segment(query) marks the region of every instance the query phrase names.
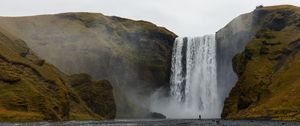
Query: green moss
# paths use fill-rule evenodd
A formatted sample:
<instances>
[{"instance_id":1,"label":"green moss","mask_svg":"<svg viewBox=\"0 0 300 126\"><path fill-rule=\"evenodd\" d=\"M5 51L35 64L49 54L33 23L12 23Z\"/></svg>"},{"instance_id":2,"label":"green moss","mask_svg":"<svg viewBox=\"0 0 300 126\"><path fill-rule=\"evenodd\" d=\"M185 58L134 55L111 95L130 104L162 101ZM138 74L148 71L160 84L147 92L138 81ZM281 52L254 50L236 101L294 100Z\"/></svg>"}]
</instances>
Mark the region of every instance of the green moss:
<instances>
[{"instance_id":1,"label":"green moss","mask_svg":"<svg viewBox=\"0 0 300 126\"><path fill-rule=\"evenodd\" d=\"M95 113L107 119L114 119L116 115L116 107L112 93L112 89L113 89L111 85L108 81L104 80L100 81L92 81L90 76L86 74L75 74L77 75L72 75L69 79L71 84L75 89L78 93L80 97L91 110Z\"/></svg>"},{"instance_id":2,"label":"green moss","mask_svg":"<svg viewBox=\"0 0 300 126\"><path fill-rule=\"evenodd\" d=\"M0 73L0 121L33 121L52 120L87 119L93 120L98 119L111 119L111 116L107 117L108 114L114 115L116 111L108 111L104 114L98 114L94 112L81 99L67 81L68 80L67 76L51 65L50 65L39 59L31 52L29 50L22 41L16 39L12 36L4 31L0 31ZM110 99L110 104L105 102L105 97L113 97L112 92L97 92L99 96L103 96L96 100L103 100L98 104L107 105L114 105L114 99ZM19 50L20 45L28 51L26 55L19 55L24 50ZM88 92L84 93L88 95L92 93ZM99 110L108 110L102 108ZM93 95L97 96L95 93Z\"/></svg>"},{"instance_id":3,"label":"green moss","mask_svg":"<svg viewBox=\"0 0 300 126\"><path fill-rule=\"evenodd\" d=\"M41 56L53 63L64 70L74 74L74 68L68 68L76 65L64 65L68 62L75 63L76 61L80 62L81 66L79 65L77 70L89 72L94 77L113 79L116 86L122 85L122 87L137 87L138 91L139 97L148 97L156 89L168 84L171 64L171 53L174 40L177 36L173 33L165 28L159 27L152 23L144 21L137 21L116 17L110 17L95 13L65 13L65 14L38 16L34 17L10 18L3 18L2 23L4 29L18 33L20 34L13 34L27 41L35 51L42 51ZM58 85L63 84L66 77L59 77L64 75L56 75L59 71L52 66L35 57L28 48L17 53L24 59L28 59L24 62L39 72L45 79ZM85 44L87 48L82 48L75 50L64 48L66 43L71 44L71 48L87 43L91 44ZM125 108L129 113L132 108L134 114L142 109L136 109L139 104L133 104L129 103L130 108ZM59 90L61 100L64 101L64 94L71 91L67 88L60 88L64 90ZM65 54L69 57L67 62L63 58L61 63L55 60L65 57L57 52L71 52ZM94 61L98 57L102 57L98 64L94 66L88 66L89 61ZM16 27L14 26L24 26L28 23L36 24L31 29ZM79 112L73 112L71 108L70 112L79 115L86 115ZM72 40L72 43L66 42L59 42L63 37L65 41ZM77 94L71 97L78 103ZM62 29L57 37L55 29ZM53 85L49 84L51 91L56 90ZM14 40L6 35L5 41ZM129 74L119 77L123 71ZM45 30L45 25L52 27L48 30ZM36 31L40 31L39 36L34 35ZM5 57L14 58L9 53ZM84 60L79 59L80 56L85 56ZM17 57L11 61L19 60L20 57ZM81 32L83 36L79 39L73 39L80 37ZM55 40L50 36L55 34ZM13 44L11 50L16 50ZM128 79L122 79L128 75ZM72 106L73 102L71 99L70 103ZM74 51L80 54L71 53ZM45 50L40 48L49 48ZM122 89L124 92L128 89ZM65 85L69 86L66 81ZM58 42L51 42L49 41L57 41ZM85 105L90 111L90 108ZM131 115L130 113L123 114ZM39 39L35 40L37 36ZM21 24L17 22L23 22ZM46 55L48 53L52 55ZM57 50L54 52L50 51Z\"/></svg>"},{"instance_id":4,"label":"green moss","mask_svg":"<svg viewBox=\"0 0 300 126\"><path fill-rule=\"evenodd\" d=\"M268 11L261 18L259 23L257 25L257 30L255 38L247 44L244 52L235 56L233 60L235 70L239 77L239 79L236 85L232 90L229 97L226 100L222 117L230 119L253 118L280 120L299 120L300 94L299 95L300 89L299 80L300 75L299 71L300 69L299 65L300 54L299 56L300 44L299 38L300 34L300 29L297 28L295 21L300 18L299 8L291 6L278 6L274 7L261 8L261 11Z\"/></svg>"}]
</instances>

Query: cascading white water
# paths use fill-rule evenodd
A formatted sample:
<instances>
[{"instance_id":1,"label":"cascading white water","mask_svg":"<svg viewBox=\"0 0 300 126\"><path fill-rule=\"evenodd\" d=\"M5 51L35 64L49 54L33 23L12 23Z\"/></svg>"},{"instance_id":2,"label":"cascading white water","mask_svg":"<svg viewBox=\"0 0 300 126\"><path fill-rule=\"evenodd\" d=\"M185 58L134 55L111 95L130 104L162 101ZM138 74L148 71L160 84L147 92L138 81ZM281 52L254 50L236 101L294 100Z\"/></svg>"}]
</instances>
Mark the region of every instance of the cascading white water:
<instances>
[{"instance_id":1,"label":"cascading white water","mask_svg":"<svg viewBox=\"0 0 300 126\"><path fill-rule=\"evenodd\" d=\"M216 43L214 35L208 35L201 37L189 38L185 37L176 39L174 45L172 61L172 73L170 83L170 94L169 98L165 98L162 102L155 102L155 104L160 104L159 107L152 107L152 111L160 112L164 114L169 118L198 118L199 114L204 118L220 118L221 108L221 103L219 99L217 83L216 54Z\"/></svg>"}]
</instances>

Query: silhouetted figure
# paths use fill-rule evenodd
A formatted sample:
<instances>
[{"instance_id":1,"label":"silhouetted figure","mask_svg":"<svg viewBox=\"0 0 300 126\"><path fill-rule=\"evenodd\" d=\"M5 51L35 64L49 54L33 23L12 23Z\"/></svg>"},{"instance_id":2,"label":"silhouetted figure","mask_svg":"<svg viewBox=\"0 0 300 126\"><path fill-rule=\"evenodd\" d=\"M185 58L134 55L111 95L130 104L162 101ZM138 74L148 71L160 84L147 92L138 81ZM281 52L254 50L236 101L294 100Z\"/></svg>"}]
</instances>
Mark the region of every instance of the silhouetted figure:
<instances>
[{"instance_id":1,"label":"silhouetted figure","mask_svg":"<svg viewBox=\"0 0 300 126\"><path fill-rule=\"evenodd\" d=\"M199 114L199 118L197 119L201 119L201 114Z\"/></svg>"}]
</instances>

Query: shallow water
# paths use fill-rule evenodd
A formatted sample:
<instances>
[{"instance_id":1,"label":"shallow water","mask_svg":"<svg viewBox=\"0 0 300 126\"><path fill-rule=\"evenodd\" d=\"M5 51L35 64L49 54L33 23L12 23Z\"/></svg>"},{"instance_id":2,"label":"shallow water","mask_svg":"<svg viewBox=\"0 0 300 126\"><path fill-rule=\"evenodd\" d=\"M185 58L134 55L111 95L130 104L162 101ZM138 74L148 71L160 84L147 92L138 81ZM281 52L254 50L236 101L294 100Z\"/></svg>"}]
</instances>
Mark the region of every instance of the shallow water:
<instances>
[{"instance_id":1,"label":"shallow water","mask_svg":"<svg viewBox=\"0 0 300 126\"><path fill-rule=\"evenodd\" d=\"M291 122L275 121L271 121L249 120L208 120L186 119L165 119L163 120L118 120L96 121L78 121L56 122L46 122L24 123L0 123L0 126L79 126L100 126L131 126L200 126L252 126L295 126L300 125L300 122Z\"/></svg>"}]
</instances>

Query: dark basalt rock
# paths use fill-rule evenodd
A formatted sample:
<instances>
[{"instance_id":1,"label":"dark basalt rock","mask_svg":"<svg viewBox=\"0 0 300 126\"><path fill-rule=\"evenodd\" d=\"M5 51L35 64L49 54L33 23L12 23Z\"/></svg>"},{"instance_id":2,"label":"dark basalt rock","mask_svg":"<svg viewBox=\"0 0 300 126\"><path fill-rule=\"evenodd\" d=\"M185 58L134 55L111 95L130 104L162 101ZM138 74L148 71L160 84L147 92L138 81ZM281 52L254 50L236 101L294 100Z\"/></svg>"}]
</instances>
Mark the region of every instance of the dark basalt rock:
<instances>
[{"instance_id":1,"label":"dark basalt rock","mask_svg":"<svg viewBox=\"0 0 300 126\"><path fill-rule=\"evenodd\" d=\"M276 18L275 17L267 27L271 30L279 31L283 29L285 27L286 27L288 21L287 20L285 17L279 17L281 18L277 17Z\"/></svg>"},{"instance_id":2,"label":"dark basalt rock","mask_svg":"<svg viewBox=\"0 0 300 126\"><path fill-rule=\"evenodd\" d=\"M157 119L166 119L166 116L160 113L155 112L151 112L149 115L150 118Z\"/></svg>"},{"instance_id":3,"label":"dark basalt rock","mask_svg":"<svg viewBox=\"0 0 300 126\"><path fill-rule=\"evenodd\" d=\"M300 27L300 23L296 25L299 29Z\"/></svg>"},{"instance_id":4,"label":"dark basalt rock","mask_svg":"<svg viewBox=\"0 0 300 126\"><path fill-rule=\"evenodd\" d=\"M112 89L113 91L113 89L109 81L105 80L97 81L92 81L90 76L87 74L74 74L69 77L69 80L71 84L75 89L78 93L80 97L92 111L99 115L103 116L107 119L114 119L116 115L116 106L114 100Z\"/></svg>"}]
</instances>

